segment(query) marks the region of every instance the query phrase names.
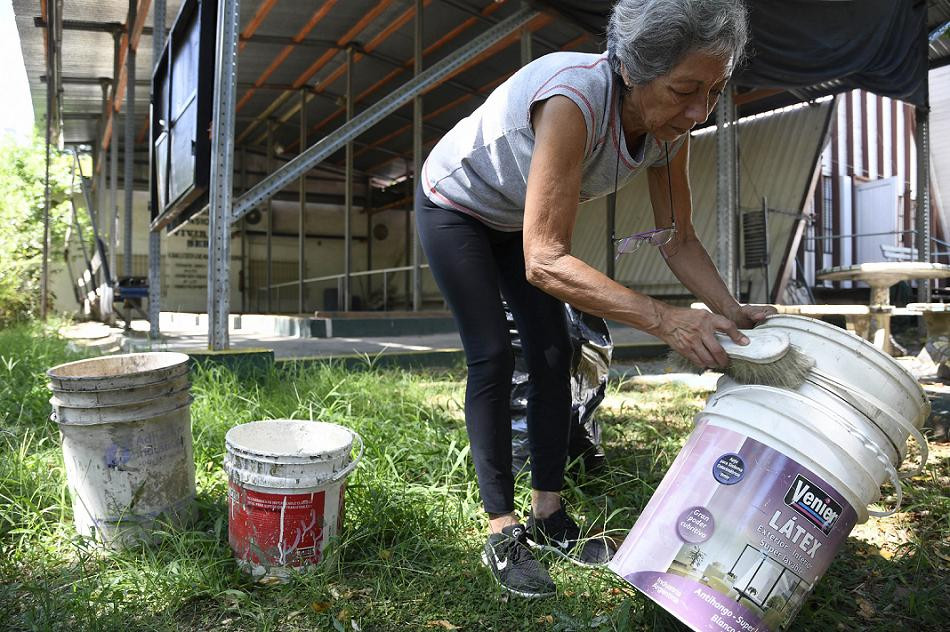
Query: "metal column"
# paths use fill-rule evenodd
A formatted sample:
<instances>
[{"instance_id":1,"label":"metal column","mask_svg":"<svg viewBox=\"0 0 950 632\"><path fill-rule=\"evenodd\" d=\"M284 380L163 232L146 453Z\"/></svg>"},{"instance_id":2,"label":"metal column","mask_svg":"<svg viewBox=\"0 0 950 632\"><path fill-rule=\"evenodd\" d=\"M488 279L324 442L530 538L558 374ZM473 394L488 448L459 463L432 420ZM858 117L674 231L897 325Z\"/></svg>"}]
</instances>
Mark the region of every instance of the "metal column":
<instances>
[{"instance_id":1,"label":"metal column","mask_svg":"<svg viewBox=\"0 0 950 632\"><path fill-rule=\"evenodd\" d=\"M298 313L303 314L305 310L305 292L304 281L306 269L305 260L305 242L306 236L305 232L306 224L305 220L306 204L306 174L302 174L299 181L299 207L298 230L299 234L298 239ZM300 122L299 145L301 151L307 147L306 89L300 89Z\"/></svg>"},{"instance_id":2,"label":"metal column","mask_svg":"<svg viewBox=\"0 0 950 632\"><path fill-rule=\"evenodd\" d=\"M44 192L43 233L40 310L41 320L46 321L48 314L47 308L48 303L49 250L51 195L50 186L50 173L53 105L55 85L55 79L53 69L53 54L54 49L55 29L47 27L47 98L45 144L45 169ZM55 24L54 15L56 2L47 2L48 25Z\"/></svg>"},{"instance_id":3,"label":"metal column","mask_svg":"<svg viewBox=\"0 0 950 632\"><path fill-rule=\"evenodd\" d=\"M232 211L232 188L234 141L235 99L237 76L237 47L240 13L239 0L219 0L218 9L214 100L211 135L212 141L212 157L210 179L209 214L208 306L209 348L213 350L229 349L229 324L230 290L229 272L230 258L230 219Z\"/></svg>"},{"instance_id":4,"label":"metal column","mask_svg":"<svg viewBox=\"0 0 950 632\"><path fill-rule=\"evenodd\" d=\"M365 183L364 204L363 209L366 216L366 270L373 270L372 244L373 240L372 229L372 222L373 218L372 207L372 193L371 178L367 177ZM368 303L373 291L373 275L368 275L365 277L366 287L366 302Z\"/></svg>"},{"instance_id":5,"label":"metal column","mask_svg":"<svg viewBox=\"0 0 950 632\"><path fill-rule=\"evenodd\" d=\"M413 99L413 148L414 170L414 195L418 197L423 161L423 105L421 93L417 93ZM421 266L422 260L422 254L419 241L418 230L411 229L412 249L412 311L417 311L421 310L422 294ZM423 0L415 0L414 59L414 77L418 78L423 70ZM414 210L408 214L415 218ZM419 207L417 202L413 208Z\"/></svg>"},{"instance_id":6,"label":"metal column","mask_svg":"<svg viewBox=\"0 0 950 632\"><path fill-rule=\"evenodd\" d=\"M248 291L249 287L248 268L249 257L248 252L248 243L246 219L242 219L240 224L241 240L241 261L240 273L241 285L241 310L242 314L247 312L248 308ZM248 189L247 168L247 156L246 147L241 147L241 161L240 188L242 193Z\"/></svg>"},{"instance_id":7,"label":"metal column","mask_svg":"<svg viewBox=\"0 0 950 632\"><path fill-rule=\"evenodd\" d=\"M929 107L916 109L915 141L916 151L916 202L915 243L920 261L930 263L932 253L932 229L930 195L930 166ZM932 281L928 279L919 279L918 284L918 302L930 302Z\"/></svg>"},{"instance_id":8,"label":"metal column","mask_svg":"<svg viewBox=\"0 0 950 632\"><path fill-rule=\"evenodd\" d=\"M273 313L272 298L272 287L273 282L272 261L273 206L269 198L265 205L266 221L265 225L266 229L265 246L266 244L266 268L265 273L266 289L265 306L268 314ZM274 137L276 125L274 119L268 119L267 124L267 132L266 149L267 157L266 162L268 170L275 168L276 163L275 156L276 154Z\"/></svg>"},{"instance_id":9,"label":"metal column","mask_svg":"<svg viewBox=\"0 0 950 632\"><path fill-rule=\"evenodd\" d=\"M102 92L102 105L101 122L96 145L96 163L93 167L93 174L98 173L96 204L97 229L103 231L108 198L107 193L107 163L108 159L106 151L103 147L105 128L105 122L109 116L109 92L111 81L105 78L100 78L100 85Z\"/></svg>"},{"instance_id":10,"label":"metal column","mask_svg":"<svg viewBox=\"0 0 950 632\"><path fill-rule=\"evenodd\" d=\"M110 283L114 286L118 278L117 261L118 199L117 195L118 181L118 145L119 141L118 128L117 91L119 71L119 51L121 39L121 32L117 30L113 33L114 43L114 56L112 90L112 127L110 141L109 177L110 181L109 211L107 217L109 224L109 271L111 276Z\"/></svg>"},{"instance_id":11,"label":"metal column","mask_svg":"<svg viewBox=\"0 0 950 632\"><path fill-rule=\"evenodd\" d=\"M737 179L736 127L732 85L730 83L723 92L717 106L717 236L716 265L723 280L732 295L737 296L736 257L735 252L736 245Z\"/></svg>"},{"instance_id":12,"label":"metal column","mask_svg":"<svg viewBox=\"0 0 950 632\"><path fill-rule=\"evenodd\" d=\"M352 230L351 220L353 201L353 164L354 154L352 141L345 143L345 201L344 234L344 272L342 294L342 303L338 303L338 307L342 306L342 311L350 311L351 305L351 276ZM346 53L345 95L346 105L346 122L348 123L352 120L354 113L352 78L353 72L353 47L347 47Z\"/></svg>"},{"instance_id":13,"label":"metal column","mask_svg":"<svg viewBox=\"0 0 950 632\"><path fill-rule=\"evenodd\" d=\"M133 218L134 170L135 116L135 85L136 81L135 68L136 55L132 42L132 31L135 23L138 0L129 0L129 10L126 30L127 38L126 72L127 76L125 107L124 132L124 173L123 186L125 201L124 228L123 233L123 275L131 278L133 269L132 265L133 251L132 236Z\"/></svg>"},{"instance_id":14,"label":"metal column","mask_svg":"<svg viewBox=\"0 0 950 632\"><path fill-rule=\"evenodd\" d=\"M148 295L149 337L153 340L160 338L161 278L161 234L160 230L149 231L148 266L148 277L149 297ZM155 0L153 7L153 52L152 56L153 68L159 63L164 45L165 36L166 0ZM149 146L151 143L151 137L149 137ZM152 174L150 168L150 179ZM160 212L161 208L155 211Z\"/></svg>"}]
</instances>

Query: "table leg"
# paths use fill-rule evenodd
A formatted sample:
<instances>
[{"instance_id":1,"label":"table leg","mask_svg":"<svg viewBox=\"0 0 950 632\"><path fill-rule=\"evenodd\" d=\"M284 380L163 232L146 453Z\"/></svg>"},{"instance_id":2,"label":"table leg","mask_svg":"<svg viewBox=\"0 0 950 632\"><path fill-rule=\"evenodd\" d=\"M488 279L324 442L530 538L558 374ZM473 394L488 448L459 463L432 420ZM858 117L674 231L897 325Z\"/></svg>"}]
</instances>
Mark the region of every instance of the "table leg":
<instances>
[{"instance_id":1,"label":"table leg","mask_svg":"<svg viewBox=\"0 0 950 632\"><path fill-rule=\"evenodd\" d=\"M870 325L867 338L877 347L892 356L899 356L907 353L893 338L891 332L891 313L892 309L889 298L889 291L890 285L871 285L870 310Z\"/></svg>"}]
</instances>

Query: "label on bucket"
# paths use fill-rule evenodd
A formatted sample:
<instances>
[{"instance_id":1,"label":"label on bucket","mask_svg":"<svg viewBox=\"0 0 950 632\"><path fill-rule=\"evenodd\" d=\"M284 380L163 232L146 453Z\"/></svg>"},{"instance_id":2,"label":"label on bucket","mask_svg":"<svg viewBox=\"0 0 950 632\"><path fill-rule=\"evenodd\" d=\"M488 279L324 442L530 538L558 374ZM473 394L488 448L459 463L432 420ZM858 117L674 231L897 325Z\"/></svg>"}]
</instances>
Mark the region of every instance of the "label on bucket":
<instances>
[{"instance_id":1,"label":"label on bucket","mask_svg":"<svg viewBox=\"0 0 950 632\"><path fill-rule=\"evenodd\" d=\"M751 438L701 420L609 566L612 570L696 631L776 632L789 624L855 524L857 513L831 485L795 460Z\"/></svg>"},{"instance_id":2,"label":"label on bucket","mask_svg":"<svg viewBox=\"0 0 950 632\"><path fill-rule=\"evenodd\" d=\"M229 485L229 544L239 560L266 567L296 566L319 562L324 538L325 491L297 494L267 493L245 489L232 480Z\"/></svg>"}]
</instances>

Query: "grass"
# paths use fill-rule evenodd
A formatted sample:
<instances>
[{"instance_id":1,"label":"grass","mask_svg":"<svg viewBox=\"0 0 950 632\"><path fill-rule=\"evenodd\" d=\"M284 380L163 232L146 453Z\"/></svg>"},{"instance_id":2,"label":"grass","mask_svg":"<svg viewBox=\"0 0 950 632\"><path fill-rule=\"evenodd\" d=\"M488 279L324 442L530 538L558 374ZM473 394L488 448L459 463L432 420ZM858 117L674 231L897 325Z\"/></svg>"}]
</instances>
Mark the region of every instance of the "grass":
<instances>
[{"instance_id":1,"label":"grass","mask_svg":"<svg viewBox=\"0 0 950 632\"><path fill-rule=\"evenodd\" d=\"M675 620L607 571L592 572L550 559L553 575L560 588L556 598L534 601L504 598L478 560L484 527L461 415L463 376L459 371L416 373L371 368L352 372L337 366L285 365L259 376L242 376L220 368L201 369L194 375L192 413L197 473L199 518L189 529L163 531L157 545L106 555L74 535L57 433L49 418L44 369L75 357L51 331L34 326L0 332L0 630L382 630L683 630ZM323 565L282 585L257 585L236 569L227 542L226 478L222 469L225 431L239 422L282 417L326 420L354 428L368 440L365 460L348 481L345 530ZM795 630L940 630L950 594L946 580L950 550L950 459L944 450L924 474L905 484L906 505L900 516L869 522L851 539L794 622ZM600 412L610 465L601 476L578 479L573 469L564 494L577 513L621 536L633 524L688 434L692 417L702 408L705 394L673 386L644 388L614 384ZM517 500L526 509L524 483Z\"/></svg>"}]
</instances>

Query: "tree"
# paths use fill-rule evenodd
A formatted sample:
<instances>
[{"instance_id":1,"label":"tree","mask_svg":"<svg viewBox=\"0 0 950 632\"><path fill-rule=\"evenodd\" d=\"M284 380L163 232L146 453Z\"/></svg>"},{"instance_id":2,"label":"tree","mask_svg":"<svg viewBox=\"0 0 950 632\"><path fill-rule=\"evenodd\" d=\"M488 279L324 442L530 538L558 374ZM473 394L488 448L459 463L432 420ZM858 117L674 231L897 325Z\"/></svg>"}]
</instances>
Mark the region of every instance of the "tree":
<instances>
[{"instance_id":1,"label":"tree","mask_svg":"<svg viewBox=\"0 0 950 632\"><path fill-rule=\"evenodd\" d=\"M0 328L36 316L40 310L40 283L42 268L43 238L43 220L45 205L45 145L43 139L36 134L27 142L18 142L11 136L0 137ZM71 157L53 148L50 169L51 194L50 229L50 259L54 262L63 249L67 227L72 223L72 210L68 198L73 192L71 186Z\"/></svg>"}]
</instances>

